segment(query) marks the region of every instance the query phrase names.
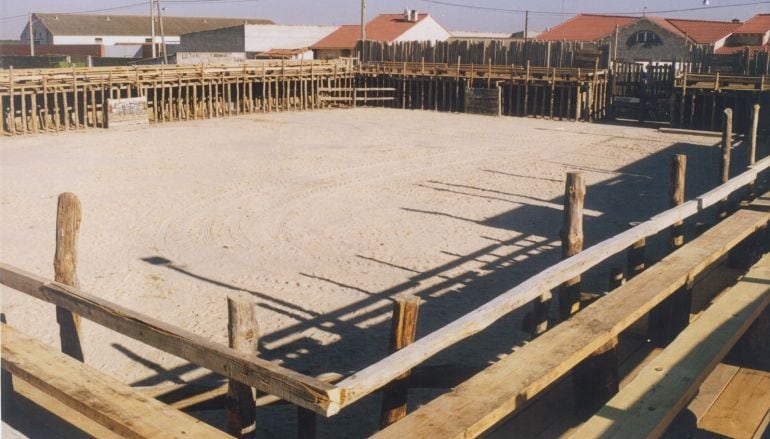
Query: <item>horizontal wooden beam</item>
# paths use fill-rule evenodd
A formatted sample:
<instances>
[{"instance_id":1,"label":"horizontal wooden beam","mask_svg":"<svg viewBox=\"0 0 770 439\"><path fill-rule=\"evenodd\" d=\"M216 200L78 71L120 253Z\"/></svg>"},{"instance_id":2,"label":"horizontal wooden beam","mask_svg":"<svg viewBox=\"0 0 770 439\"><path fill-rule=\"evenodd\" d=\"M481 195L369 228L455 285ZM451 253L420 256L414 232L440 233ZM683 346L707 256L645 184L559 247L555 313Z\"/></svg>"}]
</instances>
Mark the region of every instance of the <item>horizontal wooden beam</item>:
<instances>
[{"instance_id":1,"label":"horizontal wooden beam","mask_svg":"<svg viewBox=\"0 0 770 439\"><path fill-rule=\"evenodd\" d=\"M154 399L144 396L127 385L120 383L96 370L55 350L51 347L4 324L0 324L0 335L2 339L2 368L69 407L74 409L96 422L124 437L134 438L231 437L225 433L201 421L172 408Z\"/></svg>"},{"instance_id":2,"label":"horizontal wooden beam","mask_svg":"<svg viewBox=\"0 0 770 439\"><path fill-rule=\"evenodd\" d=\"M657 437L661 436L677 415L697 392L700 385L770 302L770 254L762 258L738 283L723 294L693 323L687 328L657 357L644 367L637 377L573 434L576 438L620 437L627 439Z\"/></svg>"},{"instance_id":3,"label":"horizontal wooden beam","mask_svg":"<svg viewBox=\"0 0 770 439\"><path fill-rule=\"evenodd\" d=\"M375 437L383 438L420 437L469 438L478 436L517 409L525 405L540 392L558 380L607 342L613 339L679 288L685 285L759 228L765 227L770 219L770 212L742 210L721 222L690 243L679 249L611 293L595 302L582 311L503 359L446 394L425 405Z\"/></svg>"},{"instance_id":4,"label":"horizontal wooden beam","mask_svg":"<svg viewBox=\"0 0 770 439\"><path fill-rule=\"evenodd\" d=\"M56 305L113 330L217 373L326 416L331 416L339 411L342 392L336 386L290 370L266 360L240 353L223 345L215 343L195 334L66 285L53 282L0 262L0 283L39 299Z\"/></svg>"}]
</instances>

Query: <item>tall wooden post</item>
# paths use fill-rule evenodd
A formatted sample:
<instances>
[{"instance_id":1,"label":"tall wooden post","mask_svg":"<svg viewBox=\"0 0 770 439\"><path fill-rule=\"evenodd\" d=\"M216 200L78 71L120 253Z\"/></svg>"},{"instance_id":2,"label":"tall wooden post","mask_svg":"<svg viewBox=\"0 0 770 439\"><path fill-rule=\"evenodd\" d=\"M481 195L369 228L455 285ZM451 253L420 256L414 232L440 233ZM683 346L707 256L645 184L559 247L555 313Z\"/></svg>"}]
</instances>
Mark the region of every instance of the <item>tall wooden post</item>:
<instances>
[{"instance_id":1,"label":"tall wooden post","mask_svg":"<svg viewBox=\"0 0 770 439\"><path fill-rule=\"evenodd\" d=\"M722 150L722 154L720 164L720 182L724 184L729 180L730 168L730 160L733 135L733 113L732 109L728 108L724 110L723 119ZM720 201L718 208L718 219L722 219L727 216L728 198L725 198Z\"/></svg>"},{"instance_id":2,"label":"tall wooden post","mask_svg":"<svg viewBox=\"0 0 770 439\"><path fill-rule=\"evenodd\" d=\"M749 166L753 165L756 161L756 157L757 137L759 117L760 105L755 103L752 108L751 116L752 118L749 138L750 142L749 157ZM756 188L756 181L752 181L750 185L750 196L753 197L755 196Z\"/></svg>"},{"instance_id":3,"label":"tall wooden post","mask_svg":"<svg viewBox=\"0 0 770 439\"><path fill-rule=\"evenodd\" d=\"M0 369L0 410L7 415L13 406L14 396L13 381L11 373L4 369ZM0 323L7 324L6 318L4 313L0 313Z\"/></svg>"},{"instance_id":4,"label":"tall wooden post","mask_svg":"<svg viewBox=\"0 0 770 439\"><path fill-rule=\"evenodd\" d=\"M634 243L629 249L627 256L628 274L628 279L631 279L646 269L646 238L642 238Z\"/></svg>"},{"instance_id":5,"label":"tall wooden post","mask_svg":"<svg viewBox=\"0 0 770 439\"><path fill-rule=\"evenodd\" d=\"M683 286L650 311L648 325L648 338L658 346L664 346L671 342L689 323L689 319L691 304L691 290L687 286ZM670 189L670 207L678 206L684 202L686 165L686 155L673 155L671 160ZM671 229L671 249L675 250L684 245L683 222L674 223Z\"/></svg>"},{"instance_id":6,"label":"tall wooden post","mask_svg":"<svg viewBox=\"0 0 770 439\"><path fill-rule=\"evenodd\" d=\"M680 154L672 156L670 168L670 187L669 191L670 197L670 207L675 207L682 204L685 198L685 183L686 165L687 159L686 155ZM679 221L672 226L671 231L671 248L676 249L680 247L684 244L683 221Z\"/></svg>"},{"instance_id":7,"label":"tall wooden post","mask_svg":"<svg viewBox=\"0 0 770 439\"><path fill-rule=\"evenodd\" d=\"M56 246L54 260L55 281L64 284L77 288L80 287L77 275L77 240L82 216L80 202L75 194L67 192L59 195L57 209L56 236ZM57 307L56 312L57 319L60 329L61 352L81 361L84 359L80 340L80 317L63 308Z\"/></svg>"},{"instance_id":8,"label":"tall wooden post","mask_svg":"<svg viewBox=\"0 0 770 439\"><path fill-rule=\"evenodd\" d=\"M257 356L258 352L259 329L257 319L256 304L250 300L239 298L228 297L227 301L228 313L228 339L230 347L245 354ZM251 386L230 379L228 383L228 389L226 397L227 421L228 433L240 438L253 436L255 430L256 406L254 395Z\"/></svg>"},{"instance_id":9,"label":"tall wooden post","mask_svg":"<svg viewBox=\"0 0 770 439\"><path fill-rule=\"evenodd\" d=\"M579 253L583 250L583 210L586 188L583 174L578 172L569 172L567 176L565 187L563 223L561 234L562 242L562 258L566 259ZM559 313L562 320L566 319L577 311L580 303L581 277L577 276L562 285L559 292Z\"/></svg>"},{"instance_id":10,"label":"tall wooden post","mask_svg":"<svg viewBox=\"0 0 770 439\"><path fill-rule=\"evenodd\" d=\"M420 299L414 295L401 298L397 298L394 304L390 336L389 353L393 353L412 343L415 338ZM380 421L380 428L384 428L401 419L406 415L409 370L384 387L383 394Z\"/></svg>"}]
</instances>

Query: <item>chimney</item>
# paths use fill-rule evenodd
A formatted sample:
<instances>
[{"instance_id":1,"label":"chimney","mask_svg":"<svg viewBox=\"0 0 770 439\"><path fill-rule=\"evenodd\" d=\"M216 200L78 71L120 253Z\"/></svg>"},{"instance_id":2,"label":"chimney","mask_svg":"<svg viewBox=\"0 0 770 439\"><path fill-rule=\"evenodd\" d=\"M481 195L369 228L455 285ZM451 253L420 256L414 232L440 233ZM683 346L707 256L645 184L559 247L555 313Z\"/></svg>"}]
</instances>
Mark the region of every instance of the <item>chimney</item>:
<instances>
[{"instance_id":1,"label":"chimney","mask_svg":"<svg viewBox=\"0 0 770 439\"><path fill-rule=\"evenodd\" d=\"M409 21L412 22L417 22L418 20L418 15L417 10L411 10L409 14Z\"/></svg>"},{"instance_id":2,"label":"chimney","mask_svg":"<svg viewBox=\"0 0 770 439\"><path fill-rule=\"evenodd\" d=\"M742 22L739 19L735 18L733 20L732 18L732 23L736 24L740 24Z\"/></svg>"},{"instance_id":3,"label":"chimney","mask_svg":"<svg viewBox=\"0 0 770 439\"><path fill-rule=\"evenodd\" d=\"M410 21L410 13L411 11L405 8L404 10L404 14L403 19L405 21Z\"/></svg>"}]
</instances>

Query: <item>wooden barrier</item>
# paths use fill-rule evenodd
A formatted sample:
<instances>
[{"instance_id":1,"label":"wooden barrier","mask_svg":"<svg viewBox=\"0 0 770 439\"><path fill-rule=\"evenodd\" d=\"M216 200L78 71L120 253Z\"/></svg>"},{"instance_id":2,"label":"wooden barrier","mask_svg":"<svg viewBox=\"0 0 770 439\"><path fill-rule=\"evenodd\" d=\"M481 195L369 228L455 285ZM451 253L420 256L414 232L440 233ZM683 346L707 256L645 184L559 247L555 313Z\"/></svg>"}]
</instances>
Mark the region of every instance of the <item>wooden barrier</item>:
<instances>
[{"instance_id":1,"label":"wooden barrier","mask_svg":"<svg viewBox=\"0 0 770 439\"><path fill-rule=\"evenodd\" d=\"M572 437L579 438L621 437L631 439L661 436L677 414L697 392L698 387L760 314L770 303L770 255L766 255L734 286L716 300L703 314L657 357L644 367L637 377L592 418L573 433Z\"/></svg>"},{"instance_id":2,"label":"wooden barrier","mask_svg":"<svg viewBox=\"0 0 770 439\"><path fill-rule=\"evenodd\" d=\"M265 360L253 357L207 340L197 335L71 287L48 280L5 264L0 264L0 282L4 285L82 316L94 322L223 375L327 416L331 416L339 411L342 397L340 389L330 384L292 371Z\"/></svg>"},{"instance_id":3,"label":"wooden barrier","mask_svg":"<svg viewBox=\"0 0 770 439\"><path fill-rule=\"evenodd\" d=\"M731 249L770 221L770 212L742 210L729 217L695 240L679 249L622 286L563 323L478 374L449 393L439 397L374 437L420 437L467 438L477 436L527 402L534 396L573 369L576 365L610 341L671 294L721 258Z\"/></svg>"},{"instance_id":4,"label":"wooden barrier","mask_svg":"<svg viewBox=\"0 0 770 439\"><path fill-rule=\"evenodd\" d=\"M666 229L678 222L692 216L746 185L760 172L770 168L770 156L759 161L748 170L726 183L699 197L657 215L622 233L612 237L552 266L504 293L473 311L416 341L403 349L373 364L340 382L338 386L345 390L344 407L381 387L396 377L451 345L481 331L508 313L525 305L566 281L579 275L642 239Z\"/></svg>"}]
</instances>

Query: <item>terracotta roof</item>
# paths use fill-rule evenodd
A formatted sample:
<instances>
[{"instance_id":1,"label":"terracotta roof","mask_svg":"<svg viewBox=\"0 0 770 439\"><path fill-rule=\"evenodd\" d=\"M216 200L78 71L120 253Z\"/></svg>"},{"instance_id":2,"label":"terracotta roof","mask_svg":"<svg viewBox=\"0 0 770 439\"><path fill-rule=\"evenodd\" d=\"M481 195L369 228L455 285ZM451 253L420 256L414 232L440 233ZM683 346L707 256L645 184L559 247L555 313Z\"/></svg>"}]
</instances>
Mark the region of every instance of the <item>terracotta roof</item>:
<instances>
[{"instance_id":1,"label":"terracotta roof","mask_svg":"<svg viewBox=\"0 0 770 439\"><path fill-rule=\"evenodd\" d=\"M724 46L719 48L715 50L715 54L720 55L729 55L738 52L740 52L747 48L752 52L759 51L763 51L770 52L770 44L763 46L756 45L750 46Z\"/></svg>"},{"instance_id":2,"label":"terracotta roof","mask_svg":"<svg viewBox=\"0 0 770 439\"><path fill-rule=\"evenodd\" d=\"M427 18L430 14L418 14L418 18L416 22L406 21L403 14L380 14L373 19L366 23L366 40L392 42L407 31L420 22ZM337 30L319 41L312 46L313 49L354 49L360 38L360 25L343 25Z\"/></svg>"},{"instance_id":3,"label":"terracotta roof","mask_svg":"<svg viewBox=\"0 0 770 439\"><path fill-rule=\"evenodd\" d=\"M586 14L580 14L540 34L536 39L541 40L559 41L563 40L578 41L594 41L602 38L614 32L617 27L621 27L636 21L639 17Z\"/></svg>"},{"instance_id":4,"label":"terracotta roof","mask_svg":"<svg viewBox=\"0 0 770 439\"><path fill-rule=\"evenodd\" d=\"M665 20L682 32L680 33L686 33L689 38L696 43L701 44L712 44L732 33L741 26L741 23L734 23L730 21L714 21L698 20L676 19L667 19Z\"/></svg>"},{"instance_id":5,"label":"terracotta roof","mask_svg":"<svg viewBox=\"0 0 770 439\"><path fill-rule=\"evenodd\" d=\"M745 22L742 26L735 30L735 33L742 34L763 34L770 31L770 14L758 14L753 17Z\"/></svg>"},{"instance_id":6,"label":"terracotta roof","mask_svg":"<svg viewBox=\"0 0 770 439\"><path fill-rule=\"evenodd\" d=\"M551 40L594 41L598 40L613 33L616 27L623 27L641 19L645 19L675 34L682 36L686 35L693 41L700 44L713 43L728 35L741 26L741 24L727 21L719 21L672 19L653 16L637 17L581 14L539 35L536 39L543 40Z\"/></svg>"},{"instance_id":7,"label":"terracotta roof","mask_svg":"<svg viewBox=\"0 0 770 439\"><path fill-rule=\"evenodd\" d=\"M152 34L149 16L144 15L88 14L58 13L35 13L34 16L54 35L88 35L143 36ZM247 24L273 24L272 20L260 19L234 18L188 17L163 16L163 23L165 35L177 36L188 33ZM156 16L156 31L158 26Z\"/></svg>"}]
</instances>

